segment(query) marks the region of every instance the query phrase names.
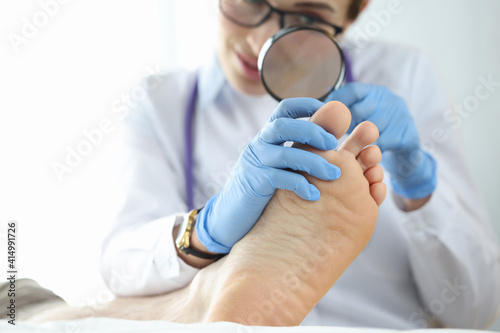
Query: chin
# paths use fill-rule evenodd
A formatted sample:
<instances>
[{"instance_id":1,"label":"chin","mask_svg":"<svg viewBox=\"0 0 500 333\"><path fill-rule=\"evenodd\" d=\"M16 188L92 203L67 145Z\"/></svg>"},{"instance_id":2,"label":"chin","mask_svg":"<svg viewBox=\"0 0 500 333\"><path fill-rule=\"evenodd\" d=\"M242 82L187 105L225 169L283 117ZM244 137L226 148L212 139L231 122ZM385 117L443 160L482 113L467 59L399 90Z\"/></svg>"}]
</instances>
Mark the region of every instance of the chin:
<instances>
[{"instance_id":1,"label":"chin","mask_svg":"<svg viewBox=\"0 0 500 333\"><path fill-rule=\"evenodd\" d=\"M239 82L235 84L232 84L232 86L242 93L249 95L263 95L267 93L261 82L257 83L253 82L247 82L249 81L245 82ZM240 80L243 81L245 80Z\"/></svg>"},{"instance_id":2,"label":"chin","mask_svg":"<svg viewBox=\"0 0 500 333\"><path fill-rule=\"evenodd\" d=\"M239 92L248 95L263 95L267 93L261 81L252 80L246 77L244 73L240 73L237 69L233 67L234 68L223 68L225 76L227 80L231 87L235 89Z\"/></svg>"}]
</instances>

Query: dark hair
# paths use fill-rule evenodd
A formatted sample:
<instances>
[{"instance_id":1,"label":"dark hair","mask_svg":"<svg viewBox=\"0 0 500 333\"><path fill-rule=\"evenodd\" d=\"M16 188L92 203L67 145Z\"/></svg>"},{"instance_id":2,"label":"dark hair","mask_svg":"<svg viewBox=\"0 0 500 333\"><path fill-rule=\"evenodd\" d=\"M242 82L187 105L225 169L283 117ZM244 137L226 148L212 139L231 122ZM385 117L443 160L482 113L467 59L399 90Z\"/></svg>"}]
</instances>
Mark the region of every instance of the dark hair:
<instances>
[{"instance_id":1,"label":"dark hair","mask_svg":"<svg viewBox=\"0 0 500 333\"><path fill-rule=\"evenodd\" d=\"M361 10L362 6L365 2L367 0L352 0L350 7L347 14L347 18L350 20L355 20L359 14Z\"/></svg>"}]
</instances>

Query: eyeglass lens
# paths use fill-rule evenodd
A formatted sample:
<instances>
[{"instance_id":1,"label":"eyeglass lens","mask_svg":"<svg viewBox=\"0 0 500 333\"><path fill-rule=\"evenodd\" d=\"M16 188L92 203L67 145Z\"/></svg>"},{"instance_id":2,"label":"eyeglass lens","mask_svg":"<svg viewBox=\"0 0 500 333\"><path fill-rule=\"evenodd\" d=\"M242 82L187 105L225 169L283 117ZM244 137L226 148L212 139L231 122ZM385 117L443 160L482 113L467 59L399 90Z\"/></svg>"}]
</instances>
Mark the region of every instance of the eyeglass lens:
<instances>
[{"instance_id":1,"label":"eyeglass lens","mask_svg":"<svg viewBox=\"0 0 500 333\"><path fill-rule=\"evenodd\" d=\"M223 13L237 23L249 27L256 26L262 23L270 14L273 10L271 6L266 2L261 0L220 0L220 6ZM300 26L305 27L319 28L333 35L337 34L332 26L309 15L293 12L285 12L283 15L283 26L280 28L287 28Z\"/></svg>"}]
</instances>

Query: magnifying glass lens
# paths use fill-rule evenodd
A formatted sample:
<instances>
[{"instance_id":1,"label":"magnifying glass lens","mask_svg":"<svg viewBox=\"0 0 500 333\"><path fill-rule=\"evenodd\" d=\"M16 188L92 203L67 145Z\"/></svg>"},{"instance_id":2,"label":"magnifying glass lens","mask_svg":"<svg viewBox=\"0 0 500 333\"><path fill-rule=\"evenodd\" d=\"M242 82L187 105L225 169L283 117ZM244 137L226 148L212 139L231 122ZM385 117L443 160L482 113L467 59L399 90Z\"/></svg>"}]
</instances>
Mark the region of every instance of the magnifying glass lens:
<instances>
[{"instance_id":1,"label":"magnifying glass lens","mask_svg":"<svg viewBox=\"0 0 500 333\"><path fill-rule=\"evenodd\" d=\"M332 91L338 88L343 82L345 70L344 59L340 48L329 34L319 29L301 27L282 30L266 42L259 57L259 68L264 86L275 99L279 100L296 97L310 97L318 99L323 99Z\"/></svg>"}]
</instances>

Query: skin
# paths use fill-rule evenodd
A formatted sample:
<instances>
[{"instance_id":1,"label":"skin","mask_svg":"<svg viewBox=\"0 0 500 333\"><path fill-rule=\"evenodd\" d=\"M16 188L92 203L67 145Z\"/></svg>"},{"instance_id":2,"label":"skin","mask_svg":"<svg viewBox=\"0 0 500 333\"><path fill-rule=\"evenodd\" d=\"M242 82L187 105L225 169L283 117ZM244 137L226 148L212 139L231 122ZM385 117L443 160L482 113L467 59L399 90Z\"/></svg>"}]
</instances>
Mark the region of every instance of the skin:
<instances>
[{"instance_id":1,"label":"skin","mask_svg":"<svg viewBox=\"0 0 500 333\"><path fill-rule=\"evenodd\" d=\"M231 86L244 94L253 95L262 95L267 93L260 79L249 77L242 68L237 54L243 54L246 60L256 66L258 56L264 44L268 39L279 31L279 15L274 14L265 22L258 27L250 28L243 27L229 20L223 15L219 13L219 28L217 50L217 54L226 77ZM326 21L343 28L345 32L353 22L347 15L352 0L268 0L273 7L283 10L296 11L317 16ZM413 200L393 194L393 198L398 208L407 213L421 208L430 200L431 196L425 198ZM180 255L186 262L197 267L204 267L212 262L211 261L195 259ZM195 234L191 236L193 244L202 251L206 250ZM321 5L332 9L320 8L311 8L310 4ZM361 13L367 7L370 1L366 0L361 9Z\"/></svg>"},{"instance_id":2,"label":"skin","mask_svg":"<svg viewBox=\"0 0 500 333\"><path fill-rule=\"evenodd\" d=\"M217 54L226 77L230 85L242 93L250 95L262 95L267 93L261 81L250 77L242 70L237 54L240 53L256 62L260 51L264 43L279 30L279 15L275 14L260 26L253 28L246 28L236 24L219 13L219 27L217 49ZM353 21L346 18L351 0L272 0L268 2L276 8L302 12L316 15L326 21L346 29L350 26ZM213 260L203 259L187 255L178 251L178 256L189 265L198 268L202 268L213 263ZM201 252L213 254L200 242L195 231L191 235L190 241L193 248ZM298 4L314 4L324 4L333 9L313 8ZM178 232L178 226L173 231L173 238L176 239ZM370 1L366 1L363 10Z\"/></svg>"},{"instance_id":3,"label":"skin","mask_svg":"<svg viewBox=\"0 0 500 333\"><path fill-rule=\"evenodd\" d=\"M291 191L277 190L257 223L245 237L234 246L226 263L233 271L217 299L213 302L207 318L207 322L231 321L247 325L280 326L298 326L365 247L374 231L379 206L385 198L386 188L382 182L383 172L378 164L381 159L381 153L377 146L364 147L374 142L378 137L378 129L371 123L365 122L359 125L338 151L322 151L303 145L295 146L317 153L341 168L342 176L336 181L324 181L305 174L306 178L321 191L321 199L315 202L303 200ZM349 110L341 102L330 102L315 113L311 120L339 138L346 132L351 120Z\"/></svg>"},{"instance_id":4,"label":"skin","mask_svg":"<svg viewBox=\"0 0 500 333\"><path fill-rule=\"evenodd\" d=\"M375 227L378 209L386 194L382 169L378 164L382 156L377 146L364 147L377 140L378 132L373 124L365 122L358 127L338 151L323 152L303 145L297 147L315 152L341 168L342 176L339 180L327 182L305 175L321 192L322 196L318 202L308 202L300 199L293 192L278 190L253 229L236 245L228 256L215 263L179 253L180 257L189 264L202 269L188 286L171 293L152 297L122 298L93 307L74 308L64 305L53 307L31 318L32 323L93 317L106 317L142 320L165 320L184 323L230 321L247 325L288 326L298 325L319 301L368 243ZM256 59L264 42L279 30L277 15L258 28L247 29L230 22L221 15L218 52L223 69L230 84L244 94L259 95L266 93L260 81L251 78L242 71L236 53L243 53L247 59ZM350 113L341 103L331 102L317 112L311 119L339 138L344 134L350 124ZM300 3L329 3L336 12L327 11L323 19L346 28L353 22L345 19L349 0L304 0ZM298 10L297 1L285 0L271 1L272 6L286 10ZM196 250L209 253L193 232L191 243ZM177 227L173 232L173 238L177 236Z\"/></svg>"},{"instance_id":5,"label":"skin","mask_svg":"<svg viewBox=\"0 0 500 333\"><path fill-rule=\"evenodd\" d=\"M275 34L280 30L279 23L279 15L275 14L260 26L253 28L247 28L239 26L219 13L219 31L217 49L217 53L223 70L229 83L235 88L244 94L255 95L262 95L266 93L261 81L250 78L243 72L236 54L238 53L242 54L256 62L260 51L266 40ZM268 2L274 7L283 10L297 11L317 15L324 20L341 27L348 28L352 21L347 20L347 13L351 0L272 0ZM308 4L306 3L324 4L330 7L334 10L310 8L299 4Z\"/></svg>"},{"instance_id":6,"label":"skin","mask_svg":"<svg viewBox=\"0 0 500 333\"><path fill-rule=\"evenodd\" d=\"M266 93L261 81L250 78L246 75L242 69L236 54L241 53L257 62L258 56L266 40L279 31L279 17L276 13L270 19L259 26L254 28L248 28L242 27L236 24L219 14L219 31L217 49L217 53L223 70L230 85L242 93L252 95L261 95ZM317 15L324 20L340 27L346 31L354 21L346 18L351 0L270 0L269 2L273 7L285 10L292 10ZM408 212L416 210L422 207L430 200L431 196L425 198L413 200L393 194L393 198L397 206L402 210ZM311 3L327 5L331 7L333 11L326 9L311 9L297 4L312 4ZM370 2L369 0L364 3L361 9L362 12ZM208 262L196 262L197 265L204 265Z\"/></svg>"},{"instance_id":7,"label":"skin","mask_svg":"<svg viewBox=\"0 0 500 333\"><path fill-rule=\"evenodd\" d=\"M383 172L379 165L381 153L377 146L364 147L374 142L378 137L378 130L372 123L364 122L357 127L353 133L337 151L317 151L303 144L299 148L312 150L338 166L342 172L342 177L334 181L323 181L306 175L311 183L318 187L322 195L320 201L310 202L303 200L290 191L278 190L272 198L256 225L246 236L235 245L227 257L201 270L187 287L167 294L148 297L118 298L110 302L84 307L52 306L27 320L33 323L94 317L105 317L134 320L165 320L173 322L190 323L229 321L247 325L278 326L292 326L300 324L312 309L365 247L372 235L377 219L378 207L385 198L386 188L382 182ZM340 138L348 128L350 121L350 112L341 102L329 102L310 119Z\"/></svg>"}]
</instances>

